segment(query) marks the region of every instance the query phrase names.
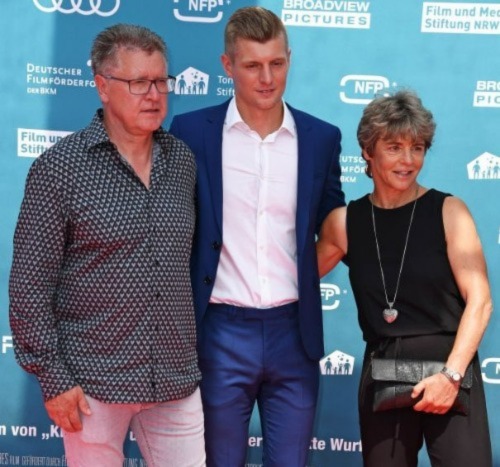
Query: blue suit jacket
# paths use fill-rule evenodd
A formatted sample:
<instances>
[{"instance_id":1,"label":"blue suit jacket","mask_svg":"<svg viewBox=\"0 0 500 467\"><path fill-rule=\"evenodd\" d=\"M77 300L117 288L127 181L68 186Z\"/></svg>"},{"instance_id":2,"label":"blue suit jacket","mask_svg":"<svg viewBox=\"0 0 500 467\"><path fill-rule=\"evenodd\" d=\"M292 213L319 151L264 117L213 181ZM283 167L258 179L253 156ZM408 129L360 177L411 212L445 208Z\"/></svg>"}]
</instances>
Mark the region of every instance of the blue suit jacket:
<instances>
[{"instance_id":1,"label":"blue suit jacket","mask_svg":"<svg viewBox=\"0 0 500 467\"><path fill-rule=\"evenodd\" d=\"M299 318L301 335L305 350L311 359L319 359L324 355L321 298L315 246L315 235L319 230L322 222L331 209L345 204L344 195L341 189L339 159L341 134L337 127L288 106L295 121L298 137L298 192L296 221L297 257L299 297ZM187 143L195 154L197 165L197 218L191 266L192 281L197 323L200 327L211 296L223 241L222 216L222 140L223 126L229 101L224 104L199 110L174 117L170 130L172 134Z\"/></svg>"}]
</instances>

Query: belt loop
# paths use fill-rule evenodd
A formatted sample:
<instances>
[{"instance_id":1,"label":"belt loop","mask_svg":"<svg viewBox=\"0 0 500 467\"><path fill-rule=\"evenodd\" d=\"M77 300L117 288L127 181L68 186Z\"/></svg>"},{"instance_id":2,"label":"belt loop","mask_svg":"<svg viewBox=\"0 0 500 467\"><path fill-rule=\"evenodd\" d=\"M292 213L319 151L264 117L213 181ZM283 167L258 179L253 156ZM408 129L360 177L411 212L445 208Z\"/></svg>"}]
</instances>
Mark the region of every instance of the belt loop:
<instances>
[{"instance_id":1,"label":"belt loop","mask_svg":"<svg viewBox=\"0 0 500 467\"><path fill-rule=\"evenodd\" d=\"M232 321L236 320L238 312L235 306L229 306L228 315L229 320Z\"/></svg>"}]
</instances>

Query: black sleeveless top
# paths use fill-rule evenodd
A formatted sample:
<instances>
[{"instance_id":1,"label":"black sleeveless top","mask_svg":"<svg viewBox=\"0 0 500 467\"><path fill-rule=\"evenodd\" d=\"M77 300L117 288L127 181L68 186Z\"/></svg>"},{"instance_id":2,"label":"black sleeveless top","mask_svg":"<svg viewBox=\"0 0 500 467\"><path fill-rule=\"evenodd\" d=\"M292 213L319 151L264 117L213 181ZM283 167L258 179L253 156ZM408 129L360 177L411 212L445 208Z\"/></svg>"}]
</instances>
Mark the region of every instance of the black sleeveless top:
<instances>
[{"instance_id":1,"label":"black sleeveless top","mask_svg":"<svg viewBox=\"0 0 500 467\"><path fill-rule=\"evenodd\" d=\"M426 335L442 333L456 333L465 305L453 276L447 253L442 213L444 198L450 195L431 189L419 198L416 205L397 297L393 307L399 311L398 319L390 324L385 322L382 315L384 309L388 307L385 299L372 222L371 203L367 195L348 204L347 225L348 253L344 261L349 267L349 276L358 310L358 318L365 342L372 342L388 337ZM393 299L407 232L413 207L413 201L403 206L393 209L374 208L376 225L381 257L386 283L388 300Z\"/></svg>"}]
</instances>

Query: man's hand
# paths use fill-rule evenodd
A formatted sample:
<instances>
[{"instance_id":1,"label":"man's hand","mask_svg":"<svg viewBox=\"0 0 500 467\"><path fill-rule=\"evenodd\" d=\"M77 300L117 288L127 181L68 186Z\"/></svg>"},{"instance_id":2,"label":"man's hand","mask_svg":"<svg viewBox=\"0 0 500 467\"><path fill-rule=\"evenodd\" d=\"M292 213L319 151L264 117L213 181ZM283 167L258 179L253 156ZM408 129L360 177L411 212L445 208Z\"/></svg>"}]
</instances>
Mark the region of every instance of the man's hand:
<instances>
[{"instance_id":1,"label":"man's hand","mask_svg":"<svg viewBox=\"0 0 500 467\"><path fill-rule=\"evenodd\" d=\"M82 430L82 425L79 411L86 415L91 415L91 411L82 389L79 385L45 402L46 409L49 416L54 423L67 432L74 432Z\"/></svg>"}]
</instances>

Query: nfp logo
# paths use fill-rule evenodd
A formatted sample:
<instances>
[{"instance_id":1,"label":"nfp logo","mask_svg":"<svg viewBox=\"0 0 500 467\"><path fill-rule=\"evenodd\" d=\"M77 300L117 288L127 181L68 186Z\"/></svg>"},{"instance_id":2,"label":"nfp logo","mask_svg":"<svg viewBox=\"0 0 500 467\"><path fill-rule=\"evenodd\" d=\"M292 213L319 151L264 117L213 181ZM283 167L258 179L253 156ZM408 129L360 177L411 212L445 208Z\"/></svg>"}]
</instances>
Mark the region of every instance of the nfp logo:
<instances>
[{"instance_id":1,"label":"nfp logo","mask_svg":"<svg viewBox=\"0 0 500 467\"><path fill-rule=\"evenodd\" d=\"M485 152L467 164L468 179L472 180L487 180L500 179L500 157L499 157L488 152Z\"/></svg>"},{"instance_id":2,"label":"nfp logo","mask_svg":"<svg viewBox=\"0 0 500 467\"><path fill-rule=\"evenodd\" d=\"M175 94L182 95L205 95L208 93L209 75L198 70L192 67L189 67L176 76L176 81Z\"/></svg>"},{"instance_id":3,"label":"nfp logo","mask_svg":"<svg viewBox=\"0 0 500 467\"><path fill-rule=\"evenodd\" d=\"M483 361L481 365L482 370L482 378L485 383L496 384L500 384L500 358L488 358Z\"/></svg>"},{"instance_id":4,"label":"nfp logo","mask_svg":"<svg viewBox=\"0 0 500 467\"><path fill-rule=\"evenodd\" d=\"M327 311L334 310L338 308L340 304L339 298L341 294L341 289L337 285L328 283L321 283L320 286L322 301L323 302L322 309L323 311Z\"/></svg>"},{"instance_id":5,"label":"nfp logo","mask_svg":"<svg viewBox=\"0 0 500 467\"><path fill-rule=\"evenodd\" d=\"M375 75L346 75L340 80L340 85L343 89L340 93L340 98L342 102L349 104L368 104L375 96L390 88L390 83L387 77ZM396 86L395 82L392 86Z\"/></svg>"},{"instance_id":6,"label":"nfp logo","mask_svg":"<svg viewBox=\"0 0 500 467\"><path fill-rule=\"evenodd\" d=\"M86 16L94 14L104 17L112 16L116 13L120 6L120 0L49 0L33 0L35 6L41 11L47 13L59 12L65 14L78 13Z\"/></svg>"},{"instance_id":7,"label":"nfp logo","mask_svg":"<svg viewBox=\"0 0 500 467\"><path fill-rule=\"evenodd\" d=\"M224 5L224 0L174 0L175 7L174 10L174 15L177 20L187 22L215 23L221 21L223 14L222 8Z\"/></svg>"},{"instance_id":8,"label":"nfp logo","mask_svg":"<svg viewBox=\"0 0 500 467\"><path fill-rule=\"evenodd\" d=\"M353 373L355 358L338 350L336 350L322 359L320 362L320 370L322 375L352 375Z\"/></svg>"}]
</instances>

